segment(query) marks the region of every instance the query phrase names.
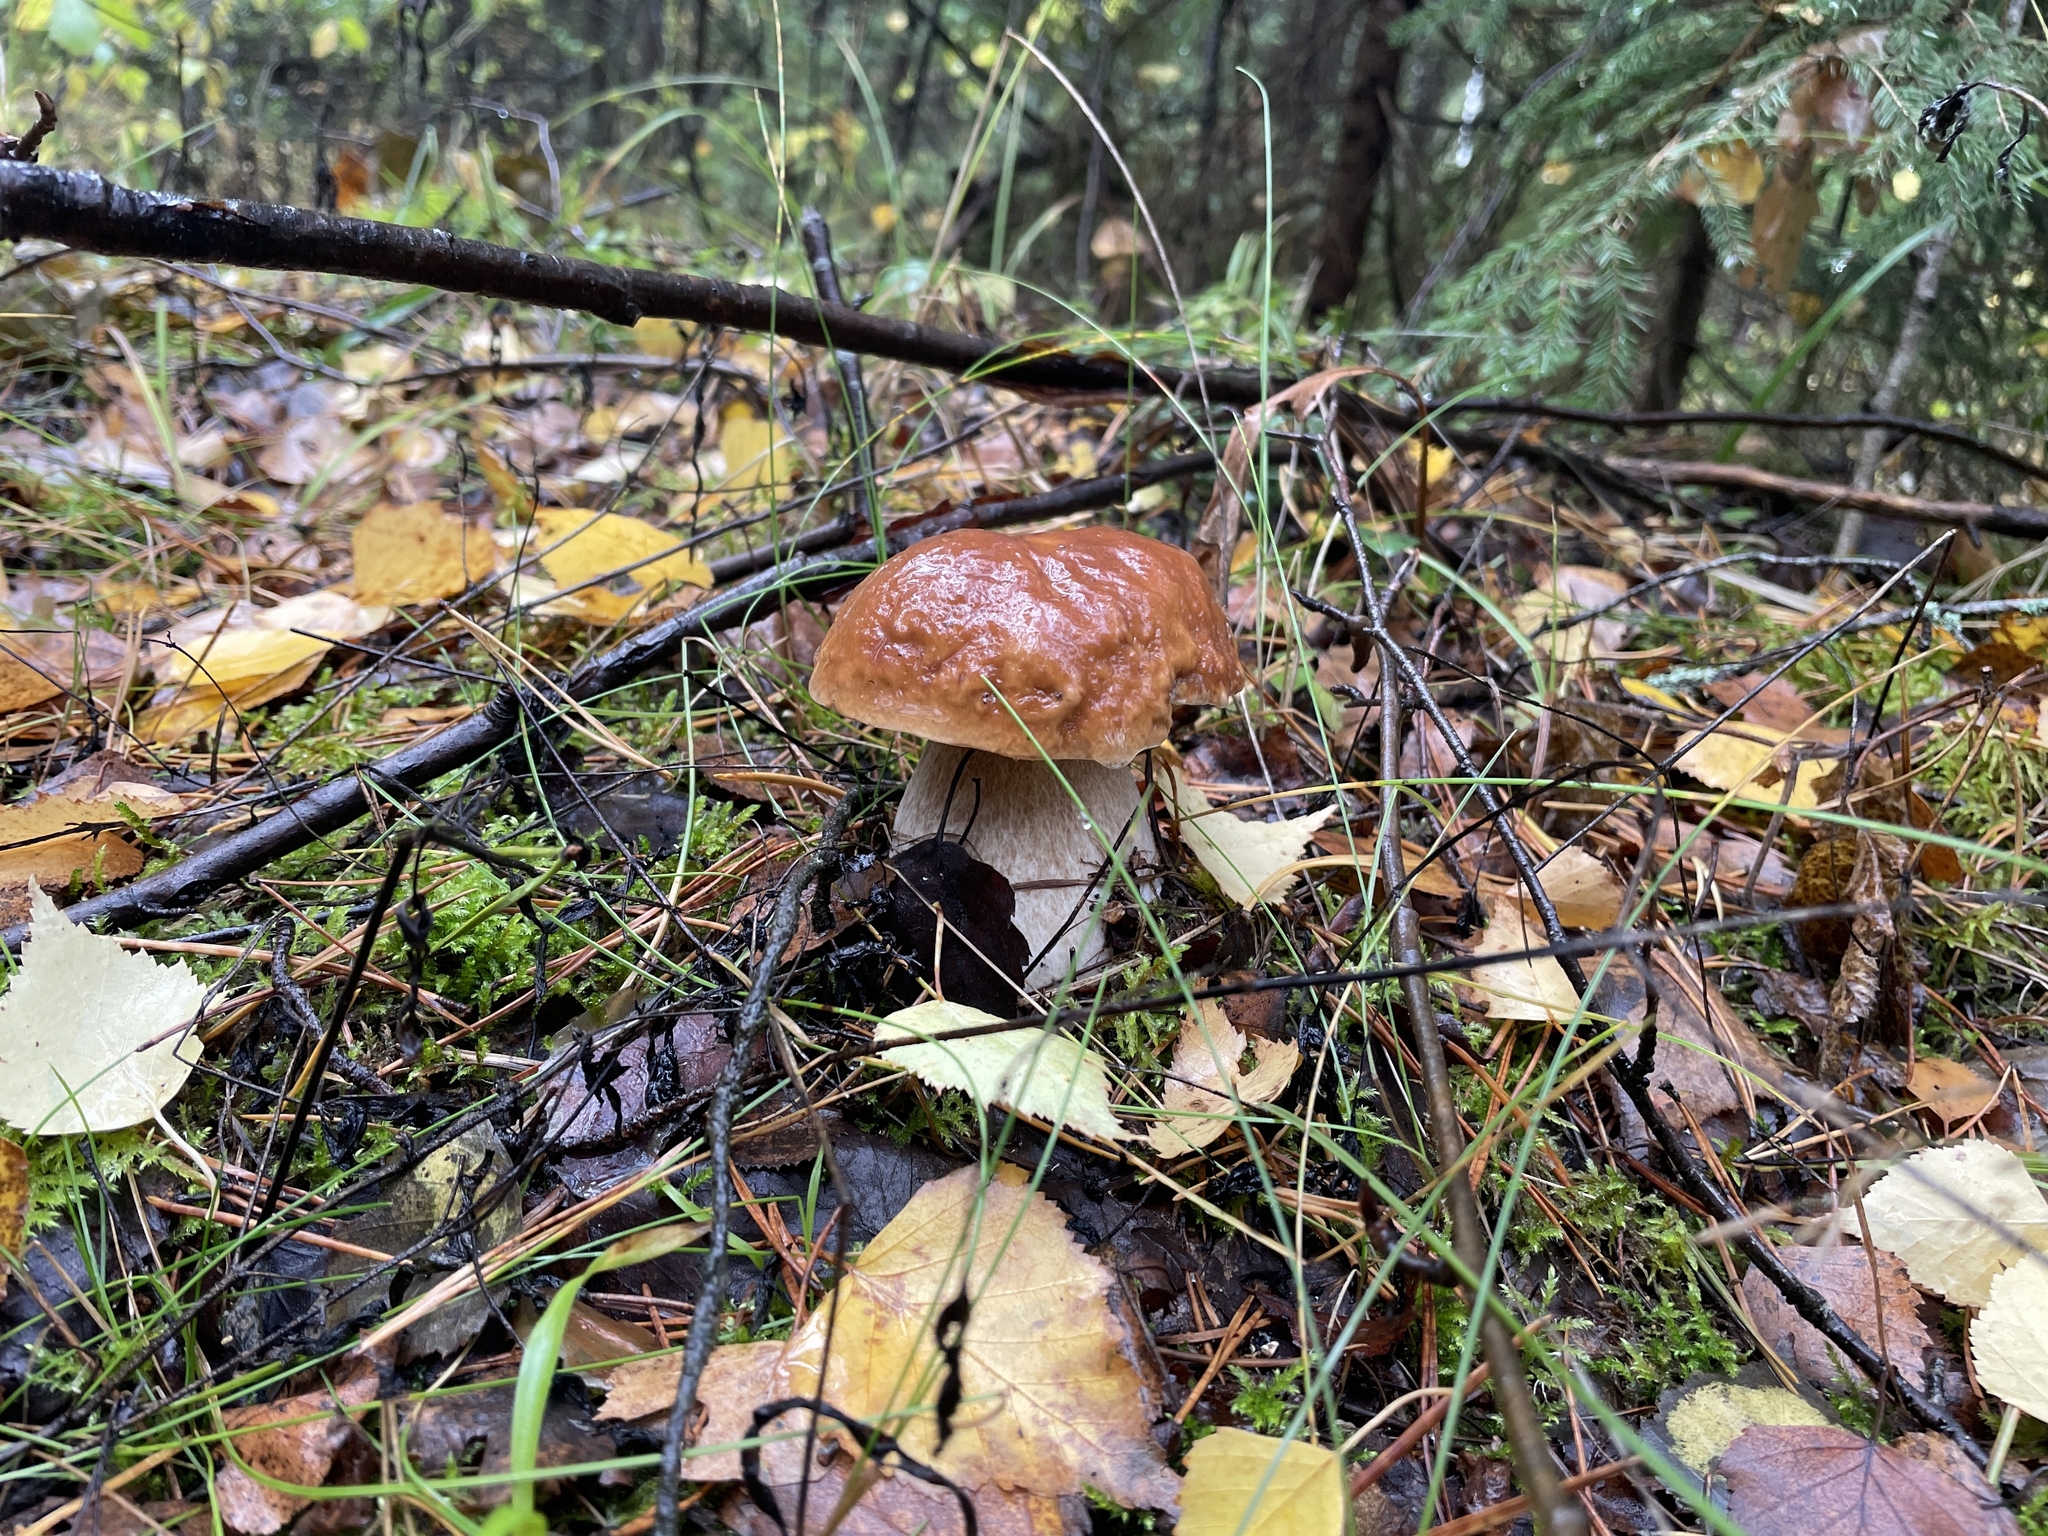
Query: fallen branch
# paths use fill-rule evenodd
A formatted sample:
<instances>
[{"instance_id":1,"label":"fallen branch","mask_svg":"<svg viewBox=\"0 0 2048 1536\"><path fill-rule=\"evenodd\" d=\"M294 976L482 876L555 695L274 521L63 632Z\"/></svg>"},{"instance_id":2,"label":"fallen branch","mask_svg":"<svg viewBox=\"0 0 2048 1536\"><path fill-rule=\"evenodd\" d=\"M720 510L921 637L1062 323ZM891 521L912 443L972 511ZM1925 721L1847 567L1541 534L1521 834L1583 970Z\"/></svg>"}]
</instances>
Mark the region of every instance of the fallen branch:
<instances>
[{"instance_id":1,"label":"fallen branch","mask_svg":"<svg viewBox=\"0 0 2048 1536\"><path fill-rule=\"evenodd\" d=\"M626 328L645 318L665 318L779 336L804 345L864 353L1000 382L1007 387L1085 393L1179 392L1196 384L1193 369L1135 364L1117 355L1083 356L1057 347L965 334L806 299L777 288L538 254L424 229L238 200L204 200L137 191L93 175L0 161L0 239L40 238L99 254L329 274L431 287L547 307L584 311ZM1256 372L1224 369L1201 373L1207 399L1227 405L1253 405L1266 393Z\"/></svg>"},{"instance_id":2,"label":"fallen branch","mask_svg":"<svg viewBox=\"0 0 2048 1536\"><path fill-rule=\"evenodd\" d=\"M1615 472L1668 485L1695 485L1764 492L1819 505L1874 512L1918 522L2041 539L2048 538L2048 512L1991 503L1935 501L1895 493L1787 476L1742 464L1621 458L1592 461Z\"/></svg>"},{"instance_id":3,"label":"fallen branch","mask_svg":"<svg viewBox=\"0 0 2048 1536\"><path fill-rule=\"evenodd\" d=\"M404 802L438 778L480 760L514 737L524 714L521 689L506 685L475 714L376 763L318 786L261 821L169 867L64 910L75 921L127 929L147 919L189 913L213 892L322 837L335 833L369 812L371 784L381 797ZM855 545L798 556L723 591L714 591L685 612L649 627L581 665L552 691L578 702L607 694L661 663L674 661L688 643L752 621L790 597L814 593L857 578L873 567L872 545L864 539ZM968 504L903 520L888 533L891 554L937 534L970 527L1001 527L1111 505L1144 485L1197 473L1212 463L1207 453L1181 455L1031 496ZM0 943L16 949L26 937L25 924L0 931Z\"/></svg>"}]
</instances>

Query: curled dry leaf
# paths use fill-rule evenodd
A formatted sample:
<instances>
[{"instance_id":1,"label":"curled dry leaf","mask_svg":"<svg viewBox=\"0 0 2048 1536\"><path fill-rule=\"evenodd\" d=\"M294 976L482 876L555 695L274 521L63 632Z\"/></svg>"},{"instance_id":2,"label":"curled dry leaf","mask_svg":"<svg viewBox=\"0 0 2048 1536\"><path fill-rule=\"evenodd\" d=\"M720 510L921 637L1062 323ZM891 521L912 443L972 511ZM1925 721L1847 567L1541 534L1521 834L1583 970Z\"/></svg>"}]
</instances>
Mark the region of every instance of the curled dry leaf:
<instances>
[{"instance_id":1,"label":"curled dry leaf","mask_svg":"<svg viewBox=\"0 0 2048 1536\"><path fill-rule=\"evenodd\" d=\"M447 513L438 501L403 505L381 504L368 511L353 532L353 579L356 598L363 603L394 605L429 602L461 593L473 584L495 574L498 552L488 534Z\"/></svg>"},{"instance_id":2,"label":"curled dry leaf","mask_svg":"<svg viewBox=\"0 0 2048 1536\"><path fill-rule=\"evenodd\" d=\"M1340 1536L1344 1529L1345 1488L1340 1458L1331 1450L1297 1441L1285 1441L1226 1426L1200 1440L1187 1452L1182 1498L1185 1511L1176 1529L1176 1536Z\"/></svg>"},{"instance_id":3,"label":"curled dry leaf","mask_svg":"<svg viewBox=\"0 0 2048 1536\"><path fill-rule=\"evenodd\" d=\"M1787 1247L1777 1254L1786 1267L1820 1294L1860 1336L1875 1347L1882 1337L1887 1357L1904 1378L1918 1387L1926 1385L1926 1353L1935 1343L1916 1310L1920 1298L1901 1260L1886 1251L1845 1244L1826 1249ZM1757 1269L1751 1269L1743 1279L1743 1295L1763 1341L1816 1387L1833 1388L1843 1376L1860 1379L1818 1330L1801 1318Z\"/></svg>"},{"instance_id":4,"label":"curled dry leaf","mask_svg":"<svg viewBox=\"0 0 2048 1536\"><path fill-rule=\"evenodd\" d=\"M1489 1018L1564 1021L1578 1013L1579 1000L1556 958L1543 956L1480 965L1467 975L1467 984L1482 996ZM1500 895L1486 901L1487 925L1474 948L1474 955L1512 954L1519 951L1544 947L1548 941L1541 928L1532 923L1519 904Z\"/></svg>"},{"instance_id":5,"label":"curled dry leaf","mask_svg":"<svg viewBox=\"0 0 2048 1536\"><path fill-rule=\"evenodd\" d=\"M1091 1487L1127 1506L1176 1510L1178 1485L1150 1431L1160 1407L1132 1360L1136 1342L1110 1296L1116 1276L1075 1242L1058 1207L1028 1188L1024 1173L1004 1164L985 1189L973 1167L925 1185L855 1260L831 1305L821 1306L789 1342L726 1346L716 1351L699 1398L714 1415L700 1443L708 1447L741 1439L752 1404L782 1396L808 1396L819 1390L820 1362L829 1323L834 1351L823 1371L823 1397L860 1420L891 1423L904 1449L971 1490L1012 1489L1051 1499ZM903 1406L934 1401L942 1364L931 1332L938 1313L964 1286L973 1306L960 1346L964 1406L942 1451L929 1409L902 1418ZM632 1419L668 1411L681 1367L675 1355L620 1366L600 1419ZM736 1477L737 1452L693 1458L691 1474L709 1481ZM740 1404L737 1419L720 1404Z\"/></svg>"},{"instance_id":6,"label":"curled dry leaf","mask_svg":"<svg viewBox=\"0 0 2048 1536\"><path fill-rule=\"evenodd\" d=\"M1274 901L1284 894L1296 876L1286 871L1300 860L1309 842L1335 812L1334 805L1305 816L1274 822L1241 820L1227 809L1213 809L1204 793L1186 780L1176 768L1164 768L1160 776L1185 844L1227 897L1248 911L1263 901Z\"/></svg>"},{"instance_id":7,"label":"curled dry leaf","mask_svg":"<svg viewBox=\"0 0 2048 1536\"><path fill-rule=\"evenodd\" d=\"M194 1018L207 990L182 961L159 962L68 920L38 885L30 884L31 925L21 964L0 1004L0 1118L19 1129L44 1134L112 1131L148 1122L185 1082L200 1051L195 1036L174 1033Z\"/></svg>"},{"instance_id":8,"label":"curled dry leaf","mask_svg":"<svg viewBox=\"0 0 2048 1536\"><path fill-rule=\"evenodd\" d=\"M333 1389L310 1392L271 1403L231 1409L224 1414L229 1457L214 1479L214 1491L225 1524L246 1536L270 1536L312 1503L312 1499L267 1486L236 1465L236 1458L272 1480L313 1488L323 1484L336 1456L356 1430L350 1414L366 1408L378 1396L379 1378L375 1362L359 1358Z\"/></svg>"},{"instance_id":9,"label":"curled dry leaf","mask_svg":"<svg viewBox=\"0 0 2048 1536\"><path fill-rule=\"evenodd\" d=\"M1118 1123L1109 1105L1107 1067L1102 1057L1068 1037L1031 1026L957 1040L932 1040L930 1036L1003 1022L1000 1017L954 1003L933 1000L890 1014L877 1026L875 1041L905 1040L880 1054L880 1061L908 1070L932 1086L967 1092L981 1109L999 1103L1042 1121L1066 1126L1104 1140L1118 1140L1131 1134Z\"/></svg>"},{"instance_id":10,"label":"curled dry leaf","mask_svg":"<svg viewBox=\"0 0 2048 1536\"><path fill-rule=\"evenodd\" d=\"M538 612L604 625L620 622L669 589L683 586L707 588L714 584L710 568L675 536L630 516L577 509L544 508L535 512L530 545L546 578L526 572L519 577L517 600L524 603L562 591L538 606Z\"/></svg>"},{"instance_id":11,"label":"curled dry leaf","mask_svg":"<svg viewBox=\"0 0 2048 1536\"><path fill-rule=\"evenodd\" d=\"M1167 1116L1153 1126L1147 1137L1153 1149L1173 1157L1209 1145L1232 1124L1236 1103L1250 1106L1269 1102L1285 1089L1300 1061L1299 1049L1292 1042L1255 1037L1250 1043L1251 1066L1244 1066L1248 1042L1216 1000L1202 1000L1179 1032L1161 1101Z\"/></svg>"},{"instance_id":12,"label":"curled dry leaf","mask_svg":"<svg viewBox=\"0 0 2048 1536\"><path fill-rule=\"evenodd\" d=\"M2048 1420L2048 1259L2025 1255L1991 1281L1989 1302L1970 1326L1969 1341L1977 1382L1986 1391L2040 1420Z\"/></svg>"},{"instance_id":13,"label":"curled dry leaf","mask_svg":"<svg viewBox=\"0 0 2048 1536\"><path fill-rule=\"evenodd\" d=\"M1831 1028L1823 1032L1820 1055L1820 1075L1831 1083L1839 1073L1843 1038L1877 1011L1887 955L1898 938L1888 896L1905 864L1906 846L1899 838L1861 830L1856 834L1854 864L1840 900L1866 907L1853 920L1836 981L1830 995Z\"/></svg>"},{"instance_id":14,"label":"curled dry leaf","mask_svg":"<svg viewBox=\"0 0 2048 1536\"><path fill-rule=\"evenodd\" d=\"M1721 1458L1720 1471L1729 1486L1729 1516L1751 1536L2018 1536L2019 1526L1978 1472L1949 1441L1925 1434L1906 1434L1890 1445L1877 1445L1844 1429L1822 1425L1758 1425L1745 1430Z\"/></svg>"},{"instance_id":15,"label":"curled dry leaf","mask_svg":"<svg viewBox=\"0 0 2048 1536\"><path fill-rule=\"evenodd\" d=\"M1861 1202L1866 1241L1899 1255L1916 1285L1940 1293L1957 1305L1982 1307L1990 1301L1993 1278L2021 1257L2026 1248L2048 1251L2048 1202L2015 1153L1991 1141L1971 1141L1919 1151L1867 1189Z\"/></svg>"}]
</instances>

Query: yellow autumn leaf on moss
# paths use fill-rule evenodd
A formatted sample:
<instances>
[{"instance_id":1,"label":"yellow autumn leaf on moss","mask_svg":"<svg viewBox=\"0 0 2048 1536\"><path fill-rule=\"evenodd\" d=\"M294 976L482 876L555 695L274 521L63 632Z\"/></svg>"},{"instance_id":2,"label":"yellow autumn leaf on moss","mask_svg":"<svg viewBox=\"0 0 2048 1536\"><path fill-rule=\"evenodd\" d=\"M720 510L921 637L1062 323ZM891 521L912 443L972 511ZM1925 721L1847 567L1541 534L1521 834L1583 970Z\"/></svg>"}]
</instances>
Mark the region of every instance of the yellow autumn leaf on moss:
<instances>
[{"instance_id":1,"label":"yellow autumn leaf on moss","mask_svg":"<svg viewBox=\"0 0 2048 1536\"><path fill-rule=\"evenodd\" d=\"M1202 1000L1180 1030L1161 1096L1166 1117L1152 1127L1147 1139L1155 1150L1172 1157L1211 1144L1231 1125L1237 1104L1251 1106L1270 1102L1283 1091L1300 1062L1300 1051L1290 1042L1255 1037L1250 1043L1251 1065L1244 1065L1248 1042L1216 1000Z\"/></svg>"},{"instance_id":2,"label":"yellow autumn leaf on moss","mask_svg":"<svg viewBox=\"0 0 2048 1536\"><path fill-rule=\"evenodd\" d=\"M405 505L380 504L367 512L352 534L355 597L361 602L393 605L428 602L458 594L494 573L498 557L489 535L446 513L439 502L424 502Z\"/></svg>"},{"instance_id":3,"label":"yellow autumn leaf on moss","mask_svg":"<svg viewBox=\"0 0 2048 1536\"><path fill-rule=\"evenodd\" d=\"M1297 1441L1288 1442L1233 1428L1222 1428L1196 1442L1186 1454L1187 1475L1182 1488L1183 1513L1175 1536L1340 1536L1344 1528L1344 1488L1339 1457L1330 1450Z\"/></svg>"},{"instance_id":4,"label":"yellow autumn leaf on moss","mask_svg":"<svg viewBox=\"0 0 2048 1536\"><path fill-rule=\"evenodd\" d=\"M831 1355L824 1365L824 1398L859 1421L890 1424L903 1448L973 1493L993 1487L1055 1498L1092 1488L1125 1506L1176 1511L1179 1486L1150 1430L1163 1406L1132 1362L1137 1343L1110 1297L1117 1277L1078 1243L1059 1208L1031 1189L1023 1171L1004 1164L985 1187L973 1166L923 1186L855 1260L830 1302L820 1305L789 1342L726 1345L713 1352L701 1396L712 1414L699 1442L708 1449L745 1438L752 1406L770 1398L811 1396L819 1391L819 1360L830 1333ZM677 1354L629 1362L615 1370L600 1420L630 1420L668 1411L681 1367ZM939 1312L964 1290L972 1309L960 1339L961 1409L941 1450L933 1410L944 1366L933 1335ZM686 1464L695 1478L737 1477L738 1456L732 1452L696 1455Z\"/></svg>"},{"instance_id":5,"label":"yellow autumn leaf on moss","mask_svg":"<svg viewBox=\"0 0 2048 1536\"><path fill-rule=\"evenodd\" d=\"M674 535L624 514L549 508L534 514L534 539L540 565L559 594L540 607L539 612L574 617L597 625L622 621L659 593L679 586L710 587L714 579L708 566Z\"/></svg>"},{"instance_id":6,"label":"yellow autumn leaf on moss","mask_svg":"<svg viewBox=\"0 0 2048 1536\"><path fill-rule=\"evenodd\" d=\"M892 1013L877 1025L875 1042L904 1041L881 1053L880 1061L909 1071L931 1086L967 1092L980 1108L1001 1103L1047 1123L1060 1124L1107 1141L1129 1136L1110 1110L1106 1061L1067 1036L1032 1026L956 1040L930 1039L935 1035L1002 1022L997 1016L959 1004L932 1000Z\"/></svg>"},{"instance_id":7,"label":"yellow autumn leaf on moss","mask_svg":"<svg viewBox=\"0 0 2048 1536\"><path fill-rule=\"evenodd\" d=\"M1212 808L1203 792L1187 781L1177 769L1167 767L1160 778L1174 812L1184 842L1226 897L1248 911L1262 901L1278 900L1296 878L1286 871L1300 860L1308 843L1335 812L1334 805L1306 816L1273 822L1241 820L1226 808Z\"/></svg>"}]
</instances>

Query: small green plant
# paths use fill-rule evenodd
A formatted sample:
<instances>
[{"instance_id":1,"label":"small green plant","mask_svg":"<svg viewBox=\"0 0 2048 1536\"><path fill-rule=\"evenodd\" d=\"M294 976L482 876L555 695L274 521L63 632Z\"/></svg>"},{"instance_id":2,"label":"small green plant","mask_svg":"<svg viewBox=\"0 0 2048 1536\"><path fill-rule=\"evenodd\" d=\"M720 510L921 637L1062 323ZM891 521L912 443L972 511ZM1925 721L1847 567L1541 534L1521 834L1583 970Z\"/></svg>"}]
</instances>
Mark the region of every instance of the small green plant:
<instances>
[{"instance_id":1,"label":"small green plant","mask_svg":"<svg viewBox=\"0 0 2048 1536\"><path fill-rule=\"evenodd\" d=\"M1304 1369L1298 1364L1276 1372L1256 1372L1237 1367L1230 1367L1230 1373L1239 1390L1231 1402L1231 1410L1260 1434L1279 1435L1292 1417L1300 1397L1299 1385Z\"/></svg>"}]
</instances>

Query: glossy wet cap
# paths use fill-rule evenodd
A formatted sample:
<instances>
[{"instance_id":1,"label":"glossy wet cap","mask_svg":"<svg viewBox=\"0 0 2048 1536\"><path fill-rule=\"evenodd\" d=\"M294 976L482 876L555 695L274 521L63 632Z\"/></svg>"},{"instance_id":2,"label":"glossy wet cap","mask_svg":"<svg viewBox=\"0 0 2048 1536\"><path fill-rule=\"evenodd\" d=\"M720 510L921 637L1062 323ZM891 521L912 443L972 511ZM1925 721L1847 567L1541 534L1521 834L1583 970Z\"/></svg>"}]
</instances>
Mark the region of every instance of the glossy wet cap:
<instances>
[{"instance_id":1,"label":"glossy wet cap","mask_svg":"<svg viewBox=\"0 0 2048 1536\"><path fill-rule=\"evenodd\" d=\"M817 700L859 721L1020 760L1039 756L1119 765L1167 739L1174 705L1222 703L1246 684L1229 625L1193 557L1169 545L1121 530L1092 527L1024 536L970 530L941 535L906 549L867 578L843 604L818 653L811 688Z\"/></svg>"}]
</instances>

